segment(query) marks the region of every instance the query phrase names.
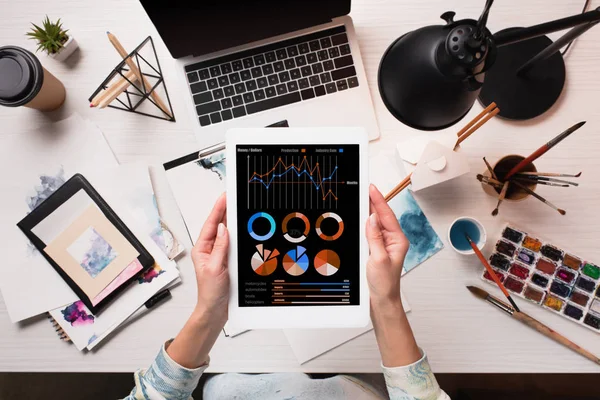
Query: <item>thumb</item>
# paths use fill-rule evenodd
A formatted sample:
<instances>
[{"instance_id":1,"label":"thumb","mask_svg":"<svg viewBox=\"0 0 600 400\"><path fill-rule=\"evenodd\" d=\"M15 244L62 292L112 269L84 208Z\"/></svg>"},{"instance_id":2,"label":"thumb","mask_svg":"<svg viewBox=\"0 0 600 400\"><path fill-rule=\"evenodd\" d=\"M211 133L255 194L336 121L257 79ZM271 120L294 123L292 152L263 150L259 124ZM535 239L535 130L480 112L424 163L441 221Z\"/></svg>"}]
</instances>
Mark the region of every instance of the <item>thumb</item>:
<instances>
[{"instance_id":1,"label":"thumb","mask_svg":"<svg viewBox=\"0 0 600 400\"><path fill-rule=\"evenodd\" d=\"M369 246L370 252L373 259L377 264L386 262L389 258L388 254L386 250L383 236L380 225L379 219L376 213L372 213L368 219L366 233L367 239Z\"/></svg>"},{"instance_id":2,"label":"thumb","mask_svg":"<svg viewBox=\"0 0 600 400\"><path fill-rule=\"evenodd\" d=\"M219 223L217 230L216 238L208 261L206 265L208 268L217 273L221 271L226 268L225 263L227 258L229 242L228 230L223 223Z\"/></svg>"}]
</instances>

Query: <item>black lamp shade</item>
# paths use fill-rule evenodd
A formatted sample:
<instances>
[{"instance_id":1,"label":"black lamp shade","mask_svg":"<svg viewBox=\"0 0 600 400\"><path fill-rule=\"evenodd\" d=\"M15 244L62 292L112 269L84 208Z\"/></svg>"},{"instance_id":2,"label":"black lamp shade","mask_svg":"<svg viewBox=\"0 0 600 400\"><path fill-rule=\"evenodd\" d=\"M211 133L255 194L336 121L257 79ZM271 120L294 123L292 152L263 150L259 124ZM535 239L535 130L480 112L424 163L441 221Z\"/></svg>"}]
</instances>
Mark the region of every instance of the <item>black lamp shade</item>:
<instances>
[{"instance_id":1,"label":"black lamp shade","mask_svg":"<svg viewBox=\"0 0 600 400\"><path fill-rule=\"evenodd\" d=\"M456 123L466 115L478 97L480 85L474 88L468 85L464 76L454 75L440 65L441 52L445 51L446 41L454 25L424 27L408 33L396 40L385 52L379 67L378 82L381 97L388 110L399 120L407 125L420 130L437 130L446 128Z\"/></svg>"}]
</instances>

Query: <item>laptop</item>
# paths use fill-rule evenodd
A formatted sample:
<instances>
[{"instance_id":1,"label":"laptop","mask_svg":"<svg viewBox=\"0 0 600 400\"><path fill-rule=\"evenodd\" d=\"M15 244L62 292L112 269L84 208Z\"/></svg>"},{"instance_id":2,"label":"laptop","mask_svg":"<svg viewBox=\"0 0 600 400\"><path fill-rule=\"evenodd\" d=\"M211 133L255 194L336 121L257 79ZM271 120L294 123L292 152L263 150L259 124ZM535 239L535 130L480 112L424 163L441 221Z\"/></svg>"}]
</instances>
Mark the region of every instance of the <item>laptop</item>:
<instances>
[{"instance_id":1,"label":"laptop","mask_svg":"<svg viewBox=\"0 0 600 400\"><path fill-rule=\"evenodd\" d=\"M199 0L194 2L140 1L177 63L186 106L191 117L195 135L200 145L205 146L224 141L226 131L233 127L262 127L286 119L292 127L362 127L366 129L370 140L377 139L379 132L357 39L349 13L351 6L351 0L322 0L318 1L296 0Z\"/></svg>"}]
</instances>

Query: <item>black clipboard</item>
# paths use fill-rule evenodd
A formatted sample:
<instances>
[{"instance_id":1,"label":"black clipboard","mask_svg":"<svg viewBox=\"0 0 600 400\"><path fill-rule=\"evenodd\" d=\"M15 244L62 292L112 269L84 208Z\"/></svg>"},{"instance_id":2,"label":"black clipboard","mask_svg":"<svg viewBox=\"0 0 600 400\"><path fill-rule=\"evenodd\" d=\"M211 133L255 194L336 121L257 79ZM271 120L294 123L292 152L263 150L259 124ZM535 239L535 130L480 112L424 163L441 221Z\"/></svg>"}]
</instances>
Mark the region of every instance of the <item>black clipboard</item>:
<instances>
[{"instance_id":1,"label":"black clipboard","mask_svg":"<svg viewBox=\"0 0 600 400\"><path fill-rule=\"evenodd\" d=\"M80 174L76 174L66 182L28 215L16 224L62 278L78 296L92 314L96 314L115 298L134 280L155 264L152 256L145 248L89 182ZM81 190L85 191L106 217L126 239L139 253L138 260L143 267L141 271L133 276L117 288L96 305L92 305L92 301L71 278L43 249L48 245L32 232L33 228Z\"/></svg>"}]
</instances>

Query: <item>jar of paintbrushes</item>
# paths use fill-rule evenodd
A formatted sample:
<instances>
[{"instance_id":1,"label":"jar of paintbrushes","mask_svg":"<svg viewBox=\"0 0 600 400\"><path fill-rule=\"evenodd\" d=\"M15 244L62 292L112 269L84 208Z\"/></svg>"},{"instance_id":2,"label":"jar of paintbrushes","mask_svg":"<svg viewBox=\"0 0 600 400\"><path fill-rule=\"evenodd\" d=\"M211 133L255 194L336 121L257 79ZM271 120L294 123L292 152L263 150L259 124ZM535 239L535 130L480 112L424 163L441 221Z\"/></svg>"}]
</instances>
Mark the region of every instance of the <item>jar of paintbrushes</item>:
<instances>
[{"instance_id":1,"label":"jar of paintbrushes","mask_svg":"<svg viewBox=\"0 0 600 400\"><path fill-rule=\"evenodd\" d=\"M483 174L478 174L477 177L486 193L498 199L497 207L492 211L492 215L496 216L503 201L511 202L522 201L529 197L533 197L554 209L562 215L566 214L565 210L559 208L535 192L538 185L557 187L579 186L571 180L566 180L561 178L578 178L582 173L574 174L552 173L538 172L533 162L585 124L584 121L574 125L538 149L529 156L509 155L502 158L492 167L484 157L483 159L487 169Z\"/></svg>"}]
</instances>

